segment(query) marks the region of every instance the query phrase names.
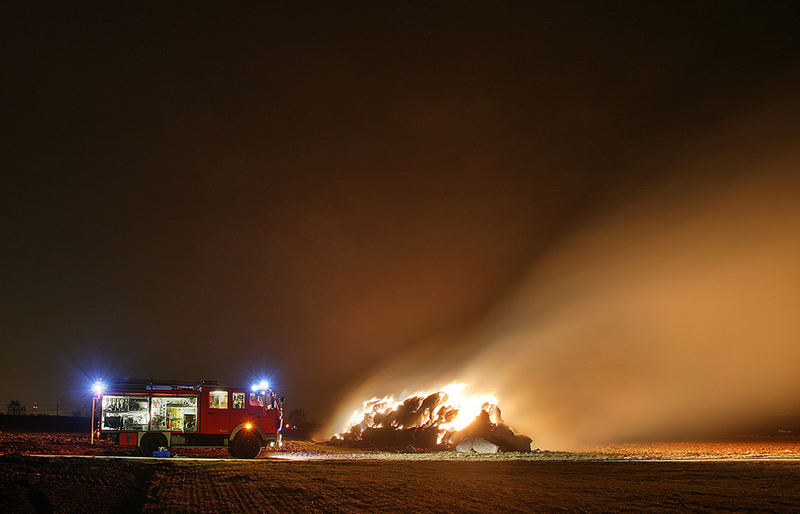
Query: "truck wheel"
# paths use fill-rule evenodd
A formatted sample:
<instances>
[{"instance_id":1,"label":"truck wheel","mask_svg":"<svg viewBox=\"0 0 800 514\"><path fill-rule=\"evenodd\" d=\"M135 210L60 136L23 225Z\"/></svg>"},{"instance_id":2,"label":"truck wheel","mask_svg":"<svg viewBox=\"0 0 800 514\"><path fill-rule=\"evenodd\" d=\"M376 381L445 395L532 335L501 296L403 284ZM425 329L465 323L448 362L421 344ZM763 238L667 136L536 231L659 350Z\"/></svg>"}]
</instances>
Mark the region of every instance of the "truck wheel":
<instances>
[{"instance_id":1,"label":"truck wheel","mask_svg":"<svg viewBox=\"0 0 800 514\"><path fill-rule=\"evenodd\" d=\"M166 447L168 444L166 436L160 433L148 433L143 435L139 445L139 451L141 455L148 457L152 457L154 451L157 451L159 447Z\"/></svg>"},{"instance_id":2,"label":"truck wheel","mask_svg":"<svg viewBox=\"0 0 800 514\"><path fill-rule=\"evenodd\" d=\"M242 429L229 444L229 452L233 457L238 458L252 459L258 456L262 448L262 443L259 437L251 432Z\"/></svg>"}]
</instances>

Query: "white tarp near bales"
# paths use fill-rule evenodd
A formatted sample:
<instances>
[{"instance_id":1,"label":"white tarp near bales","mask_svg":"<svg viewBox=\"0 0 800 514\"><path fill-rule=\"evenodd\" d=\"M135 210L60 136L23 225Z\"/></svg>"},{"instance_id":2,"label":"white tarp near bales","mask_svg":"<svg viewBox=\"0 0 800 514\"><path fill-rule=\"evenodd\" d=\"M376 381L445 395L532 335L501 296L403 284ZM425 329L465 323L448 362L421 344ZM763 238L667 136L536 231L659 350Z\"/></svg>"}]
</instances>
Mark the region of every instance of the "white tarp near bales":
<instances>
[{"instance_id":1,"label":"white tarp near bales","mask_svg":"<svg viewBox=\"0 0 800 514\"><path fill-rule=\"evenodd\" d=\"M499 446L482 438L476 438L474 439L466 439L457 445L456 451L463 453L475 452L477 453L486 454L497 453L499 450Z\"/></svg>"}]
</instances>

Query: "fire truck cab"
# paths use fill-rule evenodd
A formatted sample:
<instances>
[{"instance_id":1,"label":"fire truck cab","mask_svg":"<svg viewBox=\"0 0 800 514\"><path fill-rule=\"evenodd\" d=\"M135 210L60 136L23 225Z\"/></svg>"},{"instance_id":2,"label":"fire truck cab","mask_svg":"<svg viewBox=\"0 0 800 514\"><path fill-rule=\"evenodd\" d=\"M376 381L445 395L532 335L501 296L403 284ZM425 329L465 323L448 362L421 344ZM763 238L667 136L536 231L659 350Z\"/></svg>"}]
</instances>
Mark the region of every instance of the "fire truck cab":
<instances>
[{"instance_id":1,"label":"fire truck cab","mask_svg":"<svg viewBox=\"0 0 800 514\"><path fill-rule=\"evenodd\" d=\"M254 385L250 389L220 386L215 382L182 383L166 381L129 380L108 384L96 397L99 408L99 418L93 428L99 430L100 437L113 440L123 445L136 445L143 456L150 456L160 448L191 447L227 447L231 456L239 458L255 458L265 445L280 445L283 416L282 408L283 398L277 398L266 382Z\"/></svg>"}]
</instances>

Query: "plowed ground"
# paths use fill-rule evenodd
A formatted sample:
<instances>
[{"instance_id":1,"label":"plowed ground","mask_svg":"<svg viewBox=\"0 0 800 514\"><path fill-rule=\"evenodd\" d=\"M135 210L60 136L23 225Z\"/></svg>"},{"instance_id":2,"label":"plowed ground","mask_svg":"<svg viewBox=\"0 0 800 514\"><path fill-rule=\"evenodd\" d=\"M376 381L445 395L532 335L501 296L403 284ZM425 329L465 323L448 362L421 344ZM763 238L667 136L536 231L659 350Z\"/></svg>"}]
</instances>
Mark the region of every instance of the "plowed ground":
<instances>
[{"instance_id":1,"label":"plowed ground","mask_svg":"<svg viewBox=\"0 0 800 514\"><path fill-rule=\"evenodd\" d=\"M193 511L197 512L288 511L440 511L625 510L709 510L714 509L792 511L800 506L800 463L791 461L777 462L645 462L519 461L498 462L444 461L291 461L260 459L252 461L122 459L98 457L44 457L0 456L0 512L34 511L81 512L104 511Z\"/></svg>"}]
</instances>

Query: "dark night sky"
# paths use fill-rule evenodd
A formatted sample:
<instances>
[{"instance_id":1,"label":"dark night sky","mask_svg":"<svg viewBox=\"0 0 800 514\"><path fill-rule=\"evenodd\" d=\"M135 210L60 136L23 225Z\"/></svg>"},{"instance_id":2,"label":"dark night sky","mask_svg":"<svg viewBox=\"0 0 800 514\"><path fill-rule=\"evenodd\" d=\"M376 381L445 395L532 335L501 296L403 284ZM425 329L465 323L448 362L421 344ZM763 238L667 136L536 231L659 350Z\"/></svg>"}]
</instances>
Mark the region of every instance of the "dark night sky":
<instances>
[{"instance_id":1,"label":"dark night sky","mask_svg":"<svg viewBox=\"0 0 800 514\"><path fill-rule=\"evenodd\" d=\"M335 406L331 400L369 375L371 369L438 333L466 328L509 290L536 258L582 221L649 186L664 167L646 174L630 171L643 156L681 151L685 134L704 134L761 99L761 86L798 71L800 48L797 8L793 2L655 3L444 3L435 5L382 2L324 6L293 3L236 9L223 2L207 9L192 4L24 7L6 13L4 76L4 134L2 194L1 401L78 402L87 378L103 375L178 378L212 377L238 385L264 373L289 400L321 417Z\"/></svg>"}]
</instances>

